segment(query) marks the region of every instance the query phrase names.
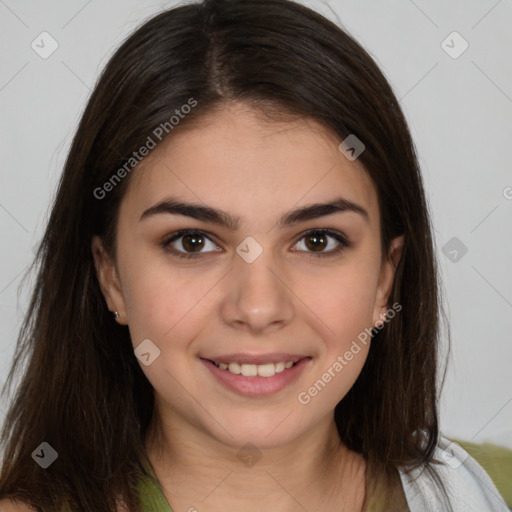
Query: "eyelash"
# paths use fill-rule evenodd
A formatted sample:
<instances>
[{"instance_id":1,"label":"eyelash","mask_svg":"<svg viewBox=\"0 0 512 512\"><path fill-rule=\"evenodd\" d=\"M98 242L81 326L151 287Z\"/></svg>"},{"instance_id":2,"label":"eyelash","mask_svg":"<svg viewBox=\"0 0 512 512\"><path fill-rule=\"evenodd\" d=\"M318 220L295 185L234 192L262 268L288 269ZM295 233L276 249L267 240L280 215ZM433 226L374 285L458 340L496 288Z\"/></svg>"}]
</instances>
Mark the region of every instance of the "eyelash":
<instances>
[{"instance_id":1,"label":"eyelash","mask_svg":"<svg viewBox=\"0 0 512 512\"><path fill-rule=\"evenodd\" d=\"M336 255L345 249L351 247L351 244L343 234L337 231L327 228L317 229L309 230L302 234L297 243L306 237L315 234L321 234L328 235L336 240L340 244L337 248L329 251L316 253L309 251L298 251L301 252L307 252L312 258L319 257L330 257ZM174 241L188 234L199 234L206 237L213 242L206 232L200 230L190 229L184 229L174 233L168 238L161 242L162 247L173 255L181 259L188 259L201 257L208 253L188 253L177 250L168 246Z\"/></svg>"}]
</instances>

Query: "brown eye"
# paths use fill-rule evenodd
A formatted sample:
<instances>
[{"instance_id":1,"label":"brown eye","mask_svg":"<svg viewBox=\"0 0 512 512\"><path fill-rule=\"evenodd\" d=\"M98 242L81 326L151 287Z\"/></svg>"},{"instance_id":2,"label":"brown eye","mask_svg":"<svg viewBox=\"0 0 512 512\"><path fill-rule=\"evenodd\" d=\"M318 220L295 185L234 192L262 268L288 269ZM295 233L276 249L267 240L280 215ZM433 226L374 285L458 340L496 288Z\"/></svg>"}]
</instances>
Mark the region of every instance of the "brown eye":
<instances>
[{"instance_id":1,"label":"brown eye","mask_svg":"<svg viewBox=\"0 0 512 512\"><path fill-rule=\"evenodd\" d=\"M165 251L180 258L189 258L200 257L213 252L222 252L210 238L207 234L201 231L193 230L180 230L159 244L165 249ZM330 256L334 256L346 248L351 247L351 244L343 233L330 229L313 229L303 234L297 245L304 244L304 248L297 249L311 256L325 257ZM208 244L211 244L210 250L202 250L207 248Z\"/></svg>"},{"instance_id":2,"label":"brown eye","mask_svg":"<svg viewBox=\"0 0 512 512\"><path fill-rule=\"evenodd\" d=\"M190 258L202 256L210 252L216 252L221 251L211 240L205 233L195 230L181 230L162 242L161 244L165 251L169 252L181 258ZM204 251L208 244L211 244L211 250Z\"/></svg>"},{"instance_id":3,"label":"brown eye","mask_svg":"<svg viewBox=\"0 0 512 512\"><path fill-rule=\"evenodd\" d=\"M306 246L314 252L318 251L322 251L327 245L327 237L322 233L318 234L313 234L305 236L306 242Z\"/></svg>"},{"instance_id":4,"label":"brown eye","mask_svg":"<svg viewBox=\"0 0 512 512\"><path fill-rule=\"evenodd\" d=\"M197 233L192 234L187 234L182 237L182 245L185 250L192 252L197 252L201 250L204 246L204 235Z\"/></svg>"},{"instance_id":5,"label":"brown eye","mask_svg":"<svg viewBox=\"0 0 512 512\"><path fill-rule=\"evenodd\" d=\"M329 229L314 229L303 234L302 237L296 245L301 245L302 243L304 247L299 249L302 252L309 253L310 256L317 256L321 257L334 256L344 249L350 247L351 244L343 233ZM334 239L334 243L330 242Z\"/></svg>"}]
</instances>

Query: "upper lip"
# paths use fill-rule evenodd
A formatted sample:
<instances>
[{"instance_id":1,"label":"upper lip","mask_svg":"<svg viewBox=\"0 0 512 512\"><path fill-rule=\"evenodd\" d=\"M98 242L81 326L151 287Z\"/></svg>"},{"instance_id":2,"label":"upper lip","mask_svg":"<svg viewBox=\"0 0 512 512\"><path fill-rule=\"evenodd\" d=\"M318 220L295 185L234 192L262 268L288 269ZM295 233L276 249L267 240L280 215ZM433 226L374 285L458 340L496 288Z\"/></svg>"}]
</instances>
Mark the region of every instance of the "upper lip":
<instances>
[{"instance_id":1,"label":"upper lip","mask_svg":"<svg viewBox=\"0 0 512 512\"><path fill-rule=\"evenodd\" d=\"M229 363L234 362L242 364L259 364L270 363L287 362L291 361L296 362L302 359L310 356L298 354L294 354L281 352L281 353L254 354L242 353L236 353L202 358L218 363Z\"/></svg>"}]
</instances>

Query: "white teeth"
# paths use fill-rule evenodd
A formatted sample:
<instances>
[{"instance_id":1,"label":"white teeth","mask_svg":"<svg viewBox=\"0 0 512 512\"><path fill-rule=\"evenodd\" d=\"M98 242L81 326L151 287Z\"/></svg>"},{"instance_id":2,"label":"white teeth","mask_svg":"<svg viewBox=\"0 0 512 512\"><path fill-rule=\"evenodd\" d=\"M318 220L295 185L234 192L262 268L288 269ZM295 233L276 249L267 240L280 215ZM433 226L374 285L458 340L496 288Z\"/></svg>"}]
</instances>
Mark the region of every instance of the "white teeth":
<instances>
[{"instance_id":1,"label":"white teeth","mask_svg":"<svg viewBox=\"0 0 512 512\"><path fill-rule=\"evenodd\" d=\"M232 373L236 374L240 374L241 372L241 368L239 364L237 363L230 363L228 366L228 370Z\"/></svg>"},{"instance_id":2,"label":"white teeth","mask_svg":"<svg viewBox=\"0 0 512 512\"><path fill-rule=\"evenodd\" d=\"M259 365L257 367L257 374L262 377L270 377L274 375L275 373L275 364L273 363L267 363L269 364L265 364Z\"/></svg>"},{"instance_id":3,"label":"white teeth","mask_svg":"<svg viewBox=\"0 0 512 512\"><path fill-rule=\"evenodd\" d=\"M276 373L280 373L280 372L284 371L285 367L285 363L281 362L275 364L275 371Z\"/></svg>"},{"instance_id":4,"label":"white teeth","mask_svg":"<svg viewBox=\"0 0 512 512\"><path fill-rule=\"evenodd\" d=\"M246 377L252 377L256 376L265 377L273 377L276 373L280 373L287 369L291 368L295 364L292 360L287 362L269 363L255 365L257 364L239 364L234 362L229 364L223 363L218 363L214 362L215 365L222 370L226 370L234 374L240 374Z\"/></svg>"},{"instance_id":5,"label":"white teeth","mask_svg":"<svg viewBox=\"0 0 512 512\"><path fill-rule=\"evenodd\" d=\"M242 364L240 373L244 376L247 377L252 377L257 375L259 366L258 366L254 364Z\"/></svg>"}]
</instances>

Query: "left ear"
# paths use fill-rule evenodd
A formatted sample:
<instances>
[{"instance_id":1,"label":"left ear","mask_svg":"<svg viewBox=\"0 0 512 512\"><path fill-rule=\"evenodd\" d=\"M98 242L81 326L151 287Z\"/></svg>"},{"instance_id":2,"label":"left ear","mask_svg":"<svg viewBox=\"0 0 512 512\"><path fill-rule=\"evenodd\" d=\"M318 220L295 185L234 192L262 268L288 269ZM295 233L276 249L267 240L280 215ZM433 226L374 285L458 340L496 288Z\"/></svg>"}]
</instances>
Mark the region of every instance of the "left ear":
<instances>
[{"instance_id":1,"label":"left ear","mask_svg":"<svg viewBox=\"0 0 512 512\"><path fill-rule=\"evenodd\" d=\"M97 276L101 290L106 302L107 306L111 312L117 311L120 316L114 320L121 325L127 325L127 318L125 302L117 270L115 264L107 253L104 247L103 242L100 237L94 236L91 243L91 248L94 260Z\"/></svg>"},{"instance_id":2,"label":"left ear","mask_svg":"<svg viewBox=\"0 0 512 512\"><path fill-rule=\"evenodd\" d=\"M401 257L404 243L404 234L393 239L390 244L389 253L383 259L376 295L372 325L376 326L381 324L385 318L385 315L388 308L387 304L394 280L395 272Z\"/></svg>"}]
</instances>

